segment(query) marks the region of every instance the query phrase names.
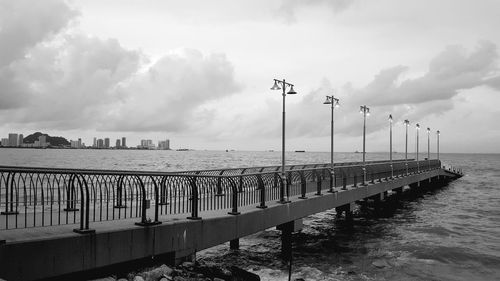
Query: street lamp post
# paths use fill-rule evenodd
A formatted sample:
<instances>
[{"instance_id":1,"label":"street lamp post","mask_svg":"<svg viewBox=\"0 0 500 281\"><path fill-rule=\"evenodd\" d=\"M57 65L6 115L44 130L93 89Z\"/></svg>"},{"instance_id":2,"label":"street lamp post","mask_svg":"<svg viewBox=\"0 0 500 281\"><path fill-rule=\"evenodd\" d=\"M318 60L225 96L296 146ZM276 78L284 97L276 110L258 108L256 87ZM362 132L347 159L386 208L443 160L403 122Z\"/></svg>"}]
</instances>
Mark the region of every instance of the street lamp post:
<instances>
[{"instance_id":1,"label":"street lamp post","mask_svg":"<svg viewBox=\"0 0 500 281\"><path fill-rule=\"evenodd\" d=\"M365 156L366 152L365 148L366 130L366 116L370 114L370 109L365 105L361 106L360 107L360 113L362 113L364 122L363 123L363 169L363 181L362 185L366 185L366 165Z\"/></svg>"},{"instance_id":2,"label":"street lamp post","mask_svg":"<svg viewBox=\"0 0 500 281\"><path fill-rule=\"evenodd\" d=\"M333 95L331 96L326 96L326 100L325 100L324 104L330 104L331 106L331 176L330 191L334 192L332 191L335 186L335 182L334 163L334 108L339 106L339 99L334 97Z\"/></svg>"},{"instance_id":3,"label":"street lamp post","mask_svg":"<svg viewBox=\"0 0 500 281\"><path fill-rule=\"evenodd\" d=\"M395 178L394 177L393 165L392 152L392 123L393 121L392 114L389 115L390 131L390 159L391 175L391 179Z\"/></svg>"},{"instance_id":4,"label":"street lamp post","mask_svg":"<svg viewBox=\"0 0 500 281\"><path fill-rule=\"evenodd\" d=\"M404 120L404 124L406 128L405 148L405 159L406 175L408 175L408 128L410 123L408 119Z\"/></svg>"},{"instance_id":5,"label":"street lamp post","mask_svg":"<svg viewBox=\"0 0 500 281\"><path fill-rule=\"evenodd\" d=\"M428 162L428 170L430 170L430 130L431 130L428 126L427 130L428 140L428 158L427 156Z\"/></svg>"},{"instance_id":6,"label":"street lamp post","mask_svg":"<svg viewBox=\"0 0 500 281\"><path fill-rule=\"evenodd\" d=\"M282 89L282 119L282 166L281 173L282 183L283 187L287 187L287 199L285 202L284 195L284 190L282 189L280 197L280 203L285 203L289 202L289 193L288 188L285 171L285 98L287 94L293 94L298 94L294 90L294 85L287 82L283 78L283 80L274 79L274 84L271 90L278 90ZM287 93L286 90L287 87L290 87L290 89Z\"/></svg>"},{"instance_id":7,"label":"street lamp post","mask_svg":"<svg viewBox=\"0 0 500 281\"><path fill-rule=\"evenodd\" d=\"M417 169L417 173L421 172L419 170L419 134L420 126L417 122L416 127L416 153Z\"/></svg>"},{"instance_id":8,"label":"street lamp post","mask_svg":"<svg viewBox=\"0 0 500 281\"><path fill-rule=\"evenodd\" d=\"M439 161L439 140L440 132L438 129L436 133L437 133L437 158Z\"/></svg>"}]
</instances>

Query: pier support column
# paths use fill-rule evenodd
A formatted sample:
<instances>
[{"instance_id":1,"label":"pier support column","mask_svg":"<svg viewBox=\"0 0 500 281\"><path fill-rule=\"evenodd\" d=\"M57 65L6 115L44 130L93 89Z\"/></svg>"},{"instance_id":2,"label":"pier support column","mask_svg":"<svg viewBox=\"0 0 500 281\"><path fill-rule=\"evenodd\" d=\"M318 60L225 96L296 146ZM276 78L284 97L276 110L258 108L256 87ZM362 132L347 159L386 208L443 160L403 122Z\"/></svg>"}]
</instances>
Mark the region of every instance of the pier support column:
<instances>
[{"instance_id":1,"label":"pier support column","mask_svg":"<svg viewBox=\"0 0 500 281\"><path fill-rule=\"evenodd\" d=\"M336 212L338 217L342 215L343 212L345 212L346 221L347 220L351 220L352 218L352 213L354 209L355 205L355 203L349 203L335 208Z\"/></svg>"},{"instance_id":2,"label":"pier support column","mask_svg":"<svg viewBox=\"0 0 500 281\"><path fill-rule=\"evenodd\" d=\"M277 226L276 228L281 231L281 251L282 257L286 260L290 260L290 259L292 255L292 232L296 232L301 230L303 226L302 221L302 219L298 219L300 220L291 221Z\"/></svg>"},{"instance_id":3,"label":"pier support column","mask_svg":"<svg viewBox=\"0 0 500 281\"><path fill-rule=\"evenodd\" d=\"M238 250L239 248L239 240L238 238L236 239L230 240L230 249L233 250Z\"/></svg>"},{"instance_id":4,"label":"pier support column","mask_svg":"<svg viewBox=\"0 0 500 281\"><path fill-rule=\"evenodd\" d=\"M403 191L403 187L398 187L400 188L396 188L391 191L395 192L398 196L402 195Z\"/></svg>"}]
</instances>

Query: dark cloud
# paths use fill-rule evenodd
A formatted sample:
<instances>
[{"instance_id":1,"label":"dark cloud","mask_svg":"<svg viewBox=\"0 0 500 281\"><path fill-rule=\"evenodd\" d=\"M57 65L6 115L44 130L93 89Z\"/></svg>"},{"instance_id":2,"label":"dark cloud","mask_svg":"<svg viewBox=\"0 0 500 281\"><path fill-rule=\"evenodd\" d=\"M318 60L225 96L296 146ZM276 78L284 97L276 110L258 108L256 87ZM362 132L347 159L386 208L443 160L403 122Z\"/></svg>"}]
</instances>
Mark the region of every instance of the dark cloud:
<instances>
[{"instance_id":1,"label":"dark cloud","mask_svg":"<svg viewBox=\"0 0 500 281\"><path fill-rule=\"evenodd\" d=\"M62 1L35 2L31 6L26 0L13 3L7 2L0 5L0 15L7 15L0 19L0 109L9 113L2 116L1 123L23 124L50 129L99 129L113 131L182 131L193 126L202 126L213 119L214 111L202 108L205 103L227 96L239 90L240 86L235 82L233 66L222 54L204 55L196 50L185 50L176 54L166 55L147 68L148 59L142 52L124 49L116 39L100 39L64 29L76 14Z\"/></svg>"}]
</instances>

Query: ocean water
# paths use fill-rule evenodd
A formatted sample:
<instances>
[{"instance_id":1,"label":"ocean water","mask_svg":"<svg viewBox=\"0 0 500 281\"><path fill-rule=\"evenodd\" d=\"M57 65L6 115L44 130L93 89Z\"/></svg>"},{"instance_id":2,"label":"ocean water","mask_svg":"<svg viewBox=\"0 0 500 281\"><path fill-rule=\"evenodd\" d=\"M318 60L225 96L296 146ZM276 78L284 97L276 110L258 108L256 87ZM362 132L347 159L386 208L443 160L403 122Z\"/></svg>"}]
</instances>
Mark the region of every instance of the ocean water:
<instances>
[{"instance_id":1,"label":"ocean water","mask_svg":"<svg viewBox=\"0 0 500 281\"><path fill-rule=\"evenodd\" d=\"M355 212L352 224L336 217L334 210L319 213L304 219L304 229L294 235L292 277L308 280L500 280L500 154L441 154L443 163L463 168L465 176L438 189L419 195L408 195L399 201L393 201L376 210L371 206L360 206ZM108 150L68 150L0 149L0 165L45 167L171 171L233 167L244 167L280 164L281 152L167 151ZM263 280L288 280L288 264L280 259L280 233L274 228L240 239L240 251L231 251L226 243L199 253L197 258L205 261L237 265L260 275ZM324 152L290 153L286 156L289 164L317 163L328 162L331 154ZM336 161L359 161L362 154L346 153L335 153ZM367 153L367 160L388 159L387 153ZM403 153L394 154L395 159L405 158ZM422 159L428 155L421 154Z\"/></svg>"}]
</instances>

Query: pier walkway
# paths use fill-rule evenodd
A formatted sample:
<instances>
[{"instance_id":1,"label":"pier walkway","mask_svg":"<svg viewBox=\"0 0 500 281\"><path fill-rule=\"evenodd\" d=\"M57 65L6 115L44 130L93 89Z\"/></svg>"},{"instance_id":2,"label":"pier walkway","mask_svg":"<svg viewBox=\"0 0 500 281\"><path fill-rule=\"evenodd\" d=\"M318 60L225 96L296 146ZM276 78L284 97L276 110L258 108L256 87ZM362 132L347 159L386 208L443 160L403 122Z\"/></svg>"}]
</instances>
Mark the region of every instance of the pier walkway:
<instances>
[{"instance_id":1,"label":"pier walkway","mask_svg":"<svg viewBox=\"0 0 500 281\"><path fill-rule=\"evenodd\" d=\"M298 165L287 166L285 177L281 175L279 166L180 172L172 173L154 172L86 170L8 167L0 167L0 277L9 280L30 280L54 277L111 266L153 257L168 257L172 262L201 250L230 241L231 247L237 248L239 238L276 226L281 230L284 252L291 247L291 233L300 226L301 219L315 213L334 208L348 217L356 202L360 200L383 201L385 197L400 194L406 186L417 190L424 186L441 185L446 181L463 176L460 170L442 167L440 160L417 161L371 161L364 166L360 163L337 163L332 171L329 164Z\"/></svg>"}]
</instances>

